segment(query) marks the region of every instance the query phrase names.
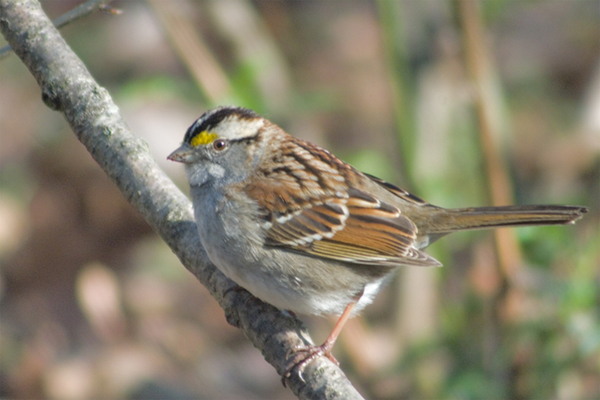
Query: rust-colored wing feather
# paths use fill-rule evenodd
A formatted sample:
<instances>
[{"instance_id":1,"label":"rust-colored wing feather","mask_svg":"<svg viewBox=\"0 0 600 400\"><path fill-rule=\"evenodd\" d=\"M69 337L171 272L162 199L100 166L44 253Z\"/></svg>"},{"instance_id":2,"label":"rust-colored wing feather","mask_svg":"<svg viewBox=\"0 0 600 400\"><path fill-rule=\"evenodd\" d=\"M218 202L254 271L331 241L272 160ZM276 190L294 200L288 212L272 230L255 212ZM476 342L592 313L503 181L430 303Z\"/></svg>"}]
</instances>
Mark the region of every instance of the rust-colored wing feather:
<instances>
[{"instance_id":1,"label":"rust-colored wing feather","mask_svg":"<svg viewBox=\"0 0 600 400\"><path fill-rule=\"evenodd\" d=\"M294 138L285 148L273 155L273 165L279 165L275 170L263 171L264 175L247 185L245 189L252 198L257 199L263 214L267 245L283 247L321 257L362 265L396 266L401 265L440 266L439 262L418 250L413 246L417 237L417 228L410 219L402 215L399 209L357 189L360 179L370 179L321 148ZM316 171L327 167L327 174L323 175Z\"/></svg>"}]
</instances>

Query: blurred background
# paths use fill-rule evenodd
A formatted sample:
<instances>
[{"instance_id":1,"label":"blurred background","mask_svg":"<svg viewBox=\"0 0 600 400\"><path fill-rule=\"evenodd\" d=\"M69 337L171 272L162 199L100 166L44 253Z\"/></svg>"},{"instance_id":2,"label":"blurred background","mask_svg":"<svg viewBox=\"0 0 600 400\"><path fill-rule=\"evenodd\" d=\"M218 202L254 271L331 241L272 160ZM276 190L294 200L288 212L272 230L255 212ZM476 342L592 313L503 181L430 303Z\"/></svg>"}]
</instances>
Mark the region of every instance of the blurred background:
<instances>
[{"instance_id":1,"label":"blurred background","mask_svg":"<svg viewBox=\"0 0 600 400\"><path fill-rule=\"evenodd\" d=\"M370 308L347 325L333 351L351 381L367 398L479 399L524 398L593 399L600 391L600 4L596 0L526 1L503 0L465 1L168 1L112 1L120 15L99 11L60 30L100 84L108 89L134 133L147 141L156 160L186 193L183 167L165 158L180 143L187 128L204 110L223 103L253 108L294 135L322 145L356 167L405 188L435 204L447 207L542 203L587 205L591 212L575 225L454 234L429 247L428 252L443 262L444 269L402 268ZM97 399L293 399L275 372L237 329L228 326L219 306L124 199L77 140L61 115L44 107L38 87L22 63L13 55L0 62L0 396L8 398ZM315 342L323 342L333 325L333 319L303 317ZM52 19L78 5L77 1L41 1Z\"/></svg>"}]
</instances>

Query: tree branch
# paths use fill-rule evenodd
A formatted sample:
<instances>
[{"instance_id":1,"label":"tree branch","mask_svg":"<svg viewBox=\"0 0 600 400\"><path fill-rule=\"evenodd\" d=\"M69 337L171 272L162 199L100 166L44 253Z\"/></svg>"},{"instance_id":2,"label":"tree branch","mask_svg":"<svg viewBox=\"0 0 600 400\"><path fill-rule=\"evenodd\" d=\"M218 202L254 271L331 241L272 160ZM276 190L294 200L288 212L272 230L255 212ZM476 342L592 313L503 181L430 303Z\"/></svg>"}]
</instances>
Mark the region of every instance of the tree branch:
<instances>
[{"instance_id":1,"label":"tree branch","mask_svg":"<svg viewBox=\"0 0 600 400\"><path fill-rule=\"evenodd\" d=\"M275 308L254 298L248 292L229 290L235 285L211 264L199 241L190 202L158 167L148 152L148 145L131 133L107 91L96 83L82 62L72 51L35 0L0 0L0 29L7 41L38 82L44 103L52 109L61 112L78 138L131 204L166 242L181 261L208 289L224 310L228 322L241 329L280 375L285 371L286 355L291 348L306 342L302 338L308 336L301 322L285 315ZM308 365L303 374L305 382L295 373L287 381L289 386L298 397L304 399L362 399L338 367L322 356Z\"/></svg>"},{"instance_id":2,"label":"tree branch","mask_svg":"<svg viewBox=\"0 0 600 400\"><path fill-rule=\"evenodd\" d=\"M98 10L101 10L108 6L105 5L114 0L89 0L57 18L53 22L54 26L58 29L69 24ZM10 45L0 48L0 60L6 57L11 53L12 49Z\"/></svg>"}]
</instances>

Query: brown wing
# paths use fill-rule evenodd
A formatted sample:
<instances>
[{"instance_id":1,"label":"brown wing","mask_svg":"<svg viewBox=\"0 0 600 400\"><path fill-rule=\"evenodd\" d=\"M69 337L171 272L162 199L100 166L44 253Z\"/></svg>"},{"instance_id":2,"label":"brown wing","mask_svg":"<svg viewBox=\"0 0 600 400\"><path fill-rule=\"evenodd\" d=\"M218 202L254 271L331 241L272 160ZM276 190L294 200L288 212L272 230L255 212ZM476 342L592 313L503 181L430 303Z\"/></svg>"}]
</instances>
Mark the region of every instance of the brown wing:
<instances>
[{"instance_id":1,"label":"brown wing","mask_svg":"<svg viewBox=\"0 0 600 400\"><path fill-rule=\"evenodd\" d=\"M441 265L438 261L419 251L413 246L417 237L417 229L410 219L402 215L399 209L353 187L365 177L326 151L302 141L298 141L277 160L278 167L246 187L246 191L254 198L259 200L267 231L266 245L285 247L317 256L356 264L390 266L404 265L435 266ZM326 178L315 170L328 168Z\"/></svg>"},{"instance_id":2,"label":"brown wing","mask_svg":"<svg viewBox=\"0 0 600 400\"><path fill-rule=\"evenodd\" d=\"M413 246L417 236L416 226L407 218L401 215L397 208L382 202L371 196L350 188L346 205L348 212L348 217L343 228L335 232L332 237L313 242L306 251L312 254L348 262L371 265L405 265L436 266L441 265L436 260L417 250Z\"/></svg>"}]
</instances>

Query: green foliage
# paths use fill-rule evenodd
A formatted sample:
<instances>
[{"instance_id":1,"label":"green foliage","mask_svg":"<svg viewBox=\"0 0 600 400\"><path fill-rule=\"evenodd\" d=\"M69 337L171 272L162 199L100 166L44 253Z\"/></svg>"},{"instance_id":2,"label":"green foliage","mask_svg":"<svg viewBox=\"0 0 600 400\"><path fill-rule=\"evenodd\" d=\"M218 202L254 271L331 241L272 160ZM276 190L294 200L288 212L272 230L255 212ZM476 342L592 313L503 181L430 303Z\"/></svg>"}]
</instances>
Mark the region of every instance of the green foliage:
<instances>
[{"instance_id":1,"label":"green foliage","mask_svg":"<svg viewBox=\"0 0 600 400\"><path fill-rule=\"evenodd\" d=\"M256 60L252 60L239 64L236 68L230 79L232 87L235 88L235 99L234 103L241 106L252 109L259 113L265 113L267 110L265 106L265 102L261 95L257 81L257 77L261 63Z\"/></svg>"},{"instance_id":2,"label":"green foliage","mask_svg":"<svg viewBox=\"0 0 600 400\"><path fill-rule=\"evenodd\" d=\"M117 96L122 100L130 103L143 102L152 99L167 101L172 100L184 101L189 103L200 102L202 97L198 90L185 79L176 77L171 75L154 75L152 76L128 80L118 87L117 92Z\"/></svg>"},{"instance_id":3,"label":"green foliage","mask_svg":"<svg viewBox=\"0 0 600 400\"><path fill-rule=\"evenodd\" d=\"M360 171L364 172L388 181L393 181L393 167L390 161L382 154L378 151L370 149L362 149L342 157L345 161L352 165Z\"/></svg>"}]
</instances>

